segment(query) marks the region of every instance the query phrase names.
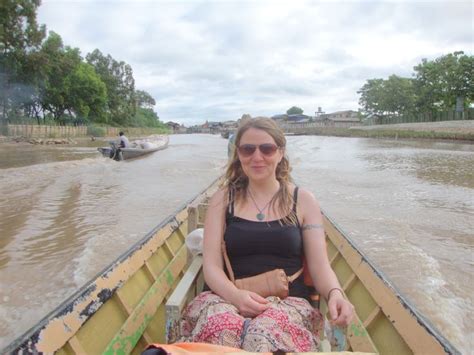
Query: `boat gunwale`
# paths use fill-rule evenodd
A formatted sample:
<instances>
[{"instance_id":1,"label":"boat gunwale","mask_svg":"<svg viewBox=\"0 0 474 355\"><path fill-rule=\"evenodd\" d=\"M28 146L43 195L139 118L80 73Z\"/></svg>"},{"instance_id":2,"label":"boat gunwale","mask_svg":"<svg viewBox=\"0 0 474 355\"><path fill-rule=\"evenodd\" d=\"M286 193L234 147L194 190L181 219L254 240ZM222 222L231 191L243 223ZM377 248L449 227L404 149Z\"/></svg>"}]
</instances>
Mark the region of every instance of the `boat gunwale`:
<instances>
[{"instance_id":1,"label":"boat gunwale","mask_svg":"<svg viewBox=\"0 0 474 355\"><path fill-rule=\"evenodd\" d=\"M361 262L365 262L382 282L390 289L406 310L410 312L421 326L440 343L446 352L450 354L457 354L461 355L461 352L446 338L445 338L429 319L420 312L415 305L404 296L386 274L384 274L382 270L378 269L372 261L368 258L366 254L359 249L354 241L349 236L339 224L338 224L321 208L322 213L339 233L345 238L350 245L361 257Z\"/></svg>"},{"instance_id":2,"label":"boat gunwale","mask_svg":"<svg viewBox=\"0 0 474 355\"><path fill-rule=\"evenodd\" d=\"M176 220L176 216L190 205L201 196L221 179L220 175L219 177L215 179L209 185L194 196L182 204L171 214L166 217L156 226L141 239L134 244L100 271L82 286L74 292L56 307L21 335L17 337L10 343L0 350L0 354L14 352L35 344L37 344L40 334L52 320L72 312L77 301L88 296L92 292L96 290L96 280L103 276L105 276L112 271L129 257L142 248L144 244L151 240L160 229ZM85 314L80 314L84 316L82 325L99 310L115 293L123 284L118 283L113 289L106 289L109 291L98 295L102 303L99 307L88 307L90 311ZM32 340L33 344L29 344ZM180 227L178 226L173 231Z\"/></svg>"}]
</instances>

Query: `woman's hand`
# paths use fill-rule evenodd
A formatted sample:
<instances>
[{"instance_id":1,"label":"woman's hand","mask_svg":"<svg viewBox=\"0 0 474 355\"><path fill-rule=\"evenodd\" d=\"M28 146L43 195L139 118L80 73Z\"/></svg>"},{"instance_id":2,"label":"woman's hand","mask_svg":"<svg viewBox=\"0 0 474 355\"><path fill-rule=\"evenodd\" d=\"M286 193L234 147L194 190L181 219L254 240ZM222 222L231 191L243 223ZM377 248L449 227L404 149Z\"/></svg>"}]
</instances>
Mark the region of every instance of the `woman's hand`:
<instances>
[{"instance_id":1,"label":"woman's hand","mask_svg":"<svg viewBox=\"0 0 474 355\"><path fill-rule=\"evenodd\" d=\"M257 294L253 292L245 290L238 289L238 290L232 300L232 302L237 308L242 316L252 318L260 314L266 310L270 306L269 301Z\"/></svg>"},{"instance_id":2,"label":"woman's hand","mask_svg":"<svg viewBox=\"0 0 474 355\"><path fill-rule=\"evenodd\" d=\"M330 317L330 321L334 324L340 326L347 326L352 320L354 316L354 306L347 300L343 296L340 292L333 292L330 296L328 302L328 306Z\"/></svg>"}]
</instances>

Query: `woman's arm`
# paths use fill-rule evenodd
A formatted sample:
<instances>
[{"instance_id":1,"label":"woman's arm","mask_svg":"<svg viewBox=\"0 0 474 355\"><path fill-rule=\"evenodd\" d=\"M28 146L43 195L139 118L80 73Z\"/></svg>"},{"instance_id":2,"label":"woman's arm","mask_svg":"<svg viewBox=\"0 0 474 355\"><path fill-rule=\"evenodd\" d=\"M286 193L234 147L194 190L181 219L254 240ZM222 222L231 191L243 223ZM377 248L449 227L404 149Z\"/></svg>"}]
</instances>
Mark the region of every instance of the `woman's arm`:
<instances>
[{"instance_id":1,"label":"woman's arm","mask_svg":"<svg viewBox=\"0 0 474 355\"><path fill-rule=\"evenodd\" d=\"M203 268L205 281L212 291L237 307L242 315L247 316L256 316L268 308L266 299L253 292L238 289L229 279L224 271L223 258L221 246L225 225L225 213L227 205L227 190L221 189L213 195L210 201L205 219L203 249Z\"/></svg>"},{"instance_id":2,"label":"woman's arm","mask_svg":"<svg viewBox=\"0 0 474 355\"><path fill-rule=\"evenodd\" d=\"M336 325L348 325L353 317L354 309L351 303L343 297L341 286L335 274L330 265L328 258L323 224L323 220L319 205L312 193L311 193L300 188L298 204L298 211L302 217L301 222L303 236L304 250L307 263L314 285L317 290L327 301L331 319Z\"/></svg>"}]
</instances>

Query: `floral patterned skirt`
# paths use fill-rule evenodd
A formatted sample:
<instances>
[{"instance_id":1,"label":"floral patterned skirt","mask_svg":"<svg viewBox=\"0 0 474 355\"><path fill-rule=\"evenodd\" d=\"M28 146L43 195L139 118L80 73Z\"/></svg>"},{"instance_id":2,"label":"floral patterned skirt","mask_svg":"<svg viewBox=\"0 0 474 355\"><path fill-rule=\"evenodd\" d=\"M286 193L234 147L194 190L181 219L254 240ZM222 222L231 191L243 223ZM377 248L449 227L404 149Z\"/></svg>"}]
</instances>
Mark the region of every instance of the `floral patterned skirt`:
<instances>
[{"instance_id":1,"label":"floral patterned skirt","mask_svg":"<svg viewBox=\"0 0 474 355\"><path fill-rule=\"evenodd\" d=\"M237 308L209 290L197 296L188 306L185 311L180 326L181 338L177 341L184 342L201 342L232 347L254 352L274 352L279 350L287 352L303 352L318 351L320 343L319 335L322 330L323 319L319 310L313 308L306 299L295 297L289 297L282 300L277 297L267 297L271 304L269 308L254 318L246 318L239 314Z\"/></svg>"}]
</instances>

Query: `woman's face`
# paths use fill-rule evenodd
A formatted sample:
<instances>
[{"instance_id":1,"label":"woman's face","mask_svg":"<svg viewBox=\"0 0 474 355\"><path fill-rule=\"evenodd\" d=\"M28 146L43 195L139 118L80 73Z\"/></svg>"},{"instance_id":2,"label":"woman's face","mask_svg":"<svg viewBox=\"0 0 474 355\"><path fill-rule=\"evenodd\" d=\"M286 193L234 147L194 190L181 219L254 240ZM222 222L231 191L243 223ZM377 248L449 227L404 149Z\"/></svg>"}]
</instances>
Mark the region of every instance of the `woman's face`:
<instances>
[{"instance_id":1,"label":"woman's face","mask_svg":"<svg viewBox=\"0 0 474 355\"><path fill-rule=\"evenodd\" d=\"M275 176L275 172L278 164L283 157L283 150L277 147L275 141L272 136L263 130L254 128L249 128L242 136L239 143L239 146L237 147L238 155L243 171L250 180L261 181Z\"/></svg>"}]
</instances>

